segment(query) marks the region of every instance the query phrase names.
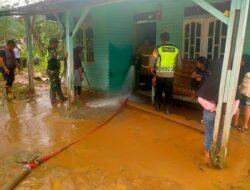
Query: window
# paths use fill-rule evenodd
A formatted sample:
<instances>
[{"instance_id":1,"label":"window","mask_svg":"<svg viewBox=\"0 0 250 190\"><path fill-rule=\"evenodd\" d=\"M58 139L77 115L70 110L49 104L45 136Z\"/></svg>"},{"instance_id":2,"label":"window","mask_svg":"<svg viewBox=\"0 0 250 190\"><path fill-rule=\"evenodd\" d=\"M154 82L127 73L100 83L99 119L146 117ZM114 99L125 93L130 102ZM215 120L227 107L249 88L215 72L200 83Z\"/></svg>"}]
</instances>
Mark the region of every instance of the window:
<instances>
[{"instance_id":1,"label":"window","mask_svg":"<svg viewBox=\"0 0 250 190\"><path fill-rule=\"evenodd\" d=\"M83 62L86 63L90 63L94 62L94 44L93 29L92 25L88 22L91 20L88 16L86 20L80 29L79 30L76 37L76 44L82 44L84 48L81 57Z\"/></svg>"},{"instance_id":2,"label":"window","mask_svg":"<svg viewBox=\"0 0 250 190\"><path fill-rule=\"evenodd\" d=\"M227 26L223 23L215 18L204 18L202 19L188 19L184 20L183 26L184 30L183 37L183 58L186 59L191 60L195 59L200 56L206 56L209 58L207 59L223 58L225 50L226 37L227 31Z\"/></svg>"},{"instance_id":3,"label":"window","mask_svg":"<svg viewBox=\"0 0 250 190\"><path fill-rule=\"evenodd\" d=\"M198 20L192 20L184 21L184 43L183 41L184 46L183 49L184 59L195 59L200 56L201 50L201 37L203 28L202 27L202 20Z\"/></svg>"},{"instance_id":4,"label":"window","mask_svg":"<svg viewBox=\"0 0 250 190\"><path fill-rule=\"evenodd\" d=\"M214 19L209 19L208 22L208 46L207 55L208 59L212 59L219 58L217 59L223 58L225 50L226 37L227 31L227 27L225 24L218 20Z\"/></svg>"}]
</instances>

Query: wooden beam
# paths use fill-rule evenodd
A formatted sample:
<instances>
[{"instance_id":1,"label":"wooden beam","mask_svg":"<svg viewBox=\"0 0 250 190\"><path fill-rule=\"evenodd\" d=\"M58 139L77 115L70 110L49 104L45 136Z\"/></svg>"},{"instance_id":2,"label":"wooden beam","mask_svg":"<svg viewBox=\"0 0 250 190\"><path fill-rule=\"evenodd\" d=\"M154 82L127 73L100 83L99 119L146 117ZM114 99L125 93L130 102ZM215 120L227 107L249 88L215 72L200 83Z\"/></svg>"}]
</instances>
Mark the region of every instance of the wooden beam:
<instances>
[{"instance_id":1,"label":"wooden beam","mask_svg":"<svg viewBox=\"0 0 250 190\"><path fill-rule=\"evenodd\" d=\"M65 13L66 19L66 45L68 54L67 63L67 76L68 90L69 104L74 96L74 72L73 55L73 39L71 35L70 36L72 26L73 18L72 20L72 15L71 11L66 11L66 15Z\"/></svg>"},{"instance_id":2,"label":"wooden beam","mask_svg":"<svg viewBox=\"0 0 250 190\"><path fill-rule=\"evenodd\" d=\"M82 12L82 13L75 26L72 33L72 38L74 38L80 27L83 22L87 16L90 10L90 8L89 7L85 7Z\"/></svg>"},{"instance_id":3,"label":"wooden beam","mask_svg":"<svg viewBox=\"0 0 250 190\"><path fill-rule=\"evenodd\" d=\"M91 7L104 6L110 4L115 4L124 2L129 1L133 1L131 0L91 0L87 1L77 0L71 1L66 0L62 1L51 1L48 3L40 2L36 4L28 5L29 6L19 7L14 9L0 10L0 15L4 16L11 15L43 15L50 14L51 12L47 7L46 3L47 4L51 7L49 8L54 10L52 11L56 13L64 12L68 10L77 9L81 9L84 7Z\"/></svg>"},{"instance_id":4,"label":"wooden beam","mask_svg":"<svg viewBox=\"0 0 250 190\"><path fill-rule=\"evenodd\" d=\"M33 75L33 71L32 54L32 44L31 29L30 18L29 16L25 16L24 18L25 24L26 37L27 45L27 58L28 68L29 84L29 90L32 92L34 92L34 86Z\"/></svg>"},{"instance_id":5,"label":"wooden beam","mask_svg":"<svg viewBox=\"0 0 250 190\"><path fill-rule=\"evenodd\" d=\"M219 92L219 97L217 106L215 122L214 127L213 138L213 142L216 143L218 138L220 124L222 109L222 105L223 103L225 86L227 79L227 70L229 62L230 56L232 49L232 42L233 34L235 19L235 10L236 5L235 4L235 0L232 0L231 5L229 21L227 32L227 36L226 41L225 50L223 62L221 77Z\"/></svg>"},{"instance_id":6,"label":"wooden beam","mask_svg":"<svg viewBox=\"0 0 250 190\"><path fill-rule=\"evenodd\" d=\"M224 15L223 13L208 3L204 0L191 0L200 6L202 8L208 12L212 15L216 17L216 18L220 20L227 25L228 25L229 21L229 18L225 16Z\"/></svg>"},{"instance_id":7,"label":"wooden beam","mask_svg":"<svg viewBox=\"0 0 250 190\"><path fill-rule=\"evenodd\" d=\"M220 84L219 100L217 106L215 124L213 138L213 152L212 157L213 165L221 168L224 167L227 153L227 148L231 126L231 122L232 118L236 92L238 87L238 81L240 68L240 64L242 56L244 44L246 28L248 16L249 6L250 0L232 0L231 4L230 19L228 29L225 55L223 64L222 73ZM241 2L240 7L240 12L239 25L236 21L235 16L238 11L239 5L236 3ZM237 36L235 39L232 34L236 27L236 32ZM229 66L232 61L232 67ZM230 56L233 60L231 61ZM232 56L229 55L232 54ZM227 84L227 86L224 85Z\"/></svg>"},{"instance_id":8,"label":"wooden beam","mask_svg":"<svg viewBox=\"0 0 250 190\"><path fill-rule=\"evenodd\" d=\"M235 97L238 86L238 82L242 56L243 52L245 37L247 23L248 17L249 6L250 0L241 0L240 14L240 18L238 27L237 32L236 44L235 49L238 51L234 51L232 74L229 87L228 92L224 92L229 94L227 102L227 106L223 131L222 136L222 142L221 147L222 149L226 148L226 147L228 143L231 125L231 122L233 114L233 108L235 100Z\"/></svg>"}]
</instances>

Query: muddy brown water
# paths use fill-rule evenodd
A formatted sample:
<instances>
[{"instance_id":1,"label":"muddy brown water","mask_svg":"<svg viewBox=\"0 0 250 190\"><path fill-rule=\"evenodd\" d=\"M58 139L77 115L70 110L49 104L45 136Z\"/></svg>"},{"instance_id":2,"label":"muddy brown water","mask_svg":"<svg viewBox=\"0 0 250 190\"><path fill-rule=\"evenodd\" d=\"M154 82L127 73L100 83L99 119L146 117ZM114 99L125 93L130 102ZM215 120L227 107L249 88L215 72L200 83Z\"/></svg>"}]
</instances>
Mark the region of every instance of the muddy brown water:
<instances>
[{"instance_id":1,"label":"muddy brown water","mask_svg":"<svg viewBox=\"0 0 250 190\"><path fill-rule=\"evenodd\" d=\"M203 135L198 132L161 118L126 106L120 114L105 126L87 139L77 144L35 169L16 189L21 190L136 190L194 190L226 189L235 190L250 189L250 132L241 133L233 129L231 134L227 164L226 168L222 170L213 169L208 167L208 161L203 157L202 152ZM111 101L107 104L100 102L90 99L84 107L68 110L66 104L60 104L53 106L49 103L48 92L42 88L37 88L38 97L27 102L17 101L0 107L0 186L12 178L21 167L16 161L23 161L55 151L82 136L106 119L119 105ZM189 111L182 108L180 114Z\"/></svg>"}]
</instances>

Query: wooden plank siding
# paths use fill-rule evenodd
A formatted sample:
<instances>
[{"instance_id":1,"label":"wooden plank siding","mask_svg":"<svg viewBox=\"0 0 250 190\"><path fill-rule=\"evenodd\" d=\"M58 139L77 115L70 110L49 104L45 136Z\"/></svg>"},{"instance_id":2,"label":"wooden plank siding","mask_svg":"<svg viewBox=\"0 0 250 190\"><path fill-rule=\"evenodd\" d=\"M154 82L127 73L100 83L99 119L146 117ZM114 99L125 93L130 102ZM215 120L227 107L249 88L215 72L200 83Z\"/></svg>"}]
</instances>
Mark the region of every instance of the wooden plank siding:
<instances>
[{"instance_id":1,"label":"wooden plank siding","mask_svg":"<svg viewBox=\"0 0 250 190\"><path fill-rule=\"evenodd\" d=\"M94 62L92 63L85 63L84 62L83 67L90 83L91 87L91 88L102 91L108 92L109 90L109 57L108 46L107 25L107 13L106 15L107 10L102 7L96 7L91 10L92 20L93 29L94 41ZM88 87L88 84L86 80L84 80L83 85Z\"/></svg>"},{"instance_id":2,"label":"wooden plank siding","mask_svg":"<svg viewBox=\"0 0 250 190\"><path fill-rule=\"evenodd\" d=\"M248 12L248 21L247 25L245 38L244 51L242 52L249 54L250 54L250 16Z\"/></svg>"},{"instance_id":3,"label":"wooden plank siding","mask_svg":"<svg viewBox=\"0 0 250 190\"><path fill-rule=\"evenodd\" d=\"M129 9L128 4L122 6L118 4L119 5L113 5L108 8L109 12L108 17L109 22L108 23L108 28L109 50L109 63L110 61L109 73L110 91L112 92L121 89L123 82L124 84L124 79L129 68L131 64L131 60L133 53L132 32L133 34L132 27L132 14L127 14L130 12Z\"/></svg>"},{"instance_id":4,"label":"wooden plank siding","mask_svg":"<svg viewBox=\"0 0 250 190\"><path fill-rule=\"evenodd\" d=\"M137 2L128 2L124 3L111 5L107 8L109 13L108 17L109 19L108 25L109 47L109 57L110 65L109 69L110 77L110 91L112 92L119 91L123 86L129 69L131 65L133 60L134 48L133 38L134 32L134 15L140 13L152 11L155 11L156 3L154 2L147 2L142 4Z\"/></svg>"}]
</instances>

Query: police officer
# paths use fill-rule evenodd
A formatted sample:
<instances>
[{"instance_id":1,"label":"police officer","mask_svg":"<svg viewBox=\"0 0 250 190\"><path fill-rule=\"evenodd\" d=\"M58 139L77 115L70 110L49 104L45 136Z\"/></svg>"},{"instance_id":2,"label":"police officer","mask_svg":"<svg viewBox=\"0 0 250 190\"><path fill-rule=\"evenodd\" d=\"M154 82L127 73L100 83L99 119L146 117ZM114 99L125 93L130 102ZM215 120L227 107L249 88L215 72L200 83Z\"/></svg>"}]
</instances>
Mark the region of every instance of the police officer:
<instances>
[{"instance_id":1,"label":"police officer","mask_svg":"<svg viewBox=\"0 0 250 190\"><path fill-rule=\"evenodd\" d=\"M15 47L15 41L13 40L8 40L6 46L1 49L0 52L0 72L2 73L3 77L6 82L6 93L7 97L9 100L13 98L14 98L14 96L11 92L12 86L15 79L15 75L16 61L15 56L13 50Z\"/></svg>"},{"instance_id":2,"label":"police officer","mask_svg":"<svg viewBox=\"0 0 250 190\"><path fill-rule=\"evenodd\" d=\"M59 97L60 101L64 101L68 99L63 95L61 87L60 78L59 79L60 73L60 62L58 58L59 58L57 51L59 41L55 38L52 38L49 40L49 44L47 58L48 63L47 68L47 73L50 79L50 95L51 103L55 103L59 101L56 99L56 95Z\"/></svg>"},{"instance_id":3,"label":"police officer","mask_svg":"<svg viewBox=\"0 0 250 190\"><path fill-rule=\"evenodd\" d=\"M150 62L151 72L156 76L155 97L155 110L160 111L161 102L162 96L163 91L165 95L166 109L166 114L170 114L170 108L172 101L173 94L173 90L174 74L179 51L177 47L168 43L170 39L169 34L170 33L165 32L160 35L161 41L161 45L155 48L150 58Z\"/></svg>"}]
</instances>

